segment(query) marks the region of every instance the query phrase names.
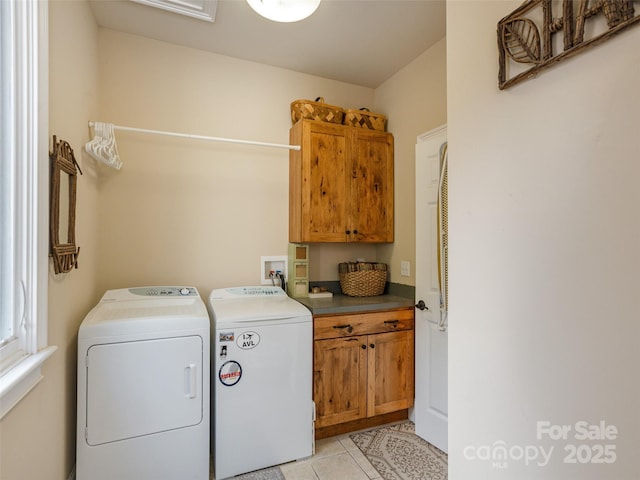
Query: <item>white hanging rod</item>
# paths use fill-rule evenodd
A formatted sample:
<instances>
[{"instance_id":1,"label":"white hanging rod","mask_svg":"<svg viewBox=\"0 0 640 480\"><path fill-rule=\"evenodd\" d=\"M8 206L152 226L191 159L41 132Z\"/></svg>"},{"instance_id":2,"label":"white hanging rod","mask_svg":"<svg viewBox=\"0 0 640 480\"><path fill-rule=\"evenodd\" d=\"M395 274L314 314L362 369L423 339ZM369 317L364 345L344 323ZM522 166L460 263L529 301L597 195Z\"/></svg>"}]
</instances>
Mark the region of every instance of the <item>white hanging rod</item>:
<instances>
[{"instance_id":1,"label":"white hanging rod","mask_svg":"<svg viewBox=\"0 0 640 480\"><path fill-rule=\"evenodd\" d=\"M298 145L294 145L270 143L255 141L225 138L172 132L145 129L113 125L114 130L128 131L142 133L193 139L200 140L252 145L268 147L281 148L292 150L299 150L302 148ZM90 127L94 126L96 122L89 122Z\"/></svg>"}]
</instances>

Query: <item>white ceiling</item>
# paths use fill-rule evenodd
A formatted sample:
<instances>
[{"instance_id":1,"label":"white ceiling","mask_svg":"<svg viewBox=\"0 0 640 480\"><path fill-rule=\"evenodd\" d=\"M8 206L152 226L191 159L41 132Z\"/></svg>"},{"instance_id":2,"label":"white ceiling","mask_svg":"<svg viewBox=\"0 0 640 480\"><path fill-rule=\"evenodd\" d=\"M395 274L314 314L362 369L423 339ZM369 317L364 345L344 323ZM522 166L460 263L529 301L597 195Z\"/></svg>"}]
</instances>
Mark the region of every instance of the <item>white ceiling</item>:
<instances>
[{"instance_id":1,"label":"white ceiling","mask_svg":"<svg viewBox=\"0 0 640 480\"><path fill-rule=\"evenodd\" d=\"M279 23L266 20L255 13L244 0L218 0L214 23L126 0L89 0L98 24L103 27L194 48L372 88L377 87L445 36L445 0L323 0L315 13L307 19L294 23Z\"/></svg>"}]
</instances>

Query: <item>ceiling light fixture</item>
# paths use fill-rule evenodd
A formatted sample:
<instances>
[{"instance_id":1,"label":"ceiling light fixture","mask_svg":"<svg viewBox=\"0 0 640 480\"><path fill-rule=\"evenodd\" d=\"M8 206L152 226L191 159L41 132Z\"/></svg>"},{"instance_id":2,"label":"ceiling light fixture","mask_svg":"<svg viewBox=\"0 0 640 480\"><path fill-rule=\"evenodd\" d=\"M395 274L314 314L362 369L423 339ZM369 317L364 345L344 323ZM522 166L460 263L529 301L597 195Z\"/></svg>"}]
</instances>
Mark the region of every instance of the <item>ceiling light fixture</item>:
<instances>
[{"instance_id":1,"label":"ceiling light fixture","mask_svg":"<svg viewBox=\"0 0 640 480\"><path fill-rule=\"evenodd\" d=\"M321 0L246 0L252 9L262 16L270 20L280 22L294 22L302 20L308 17L315 12L319 5Z\"/></svg>"}]
</instances>

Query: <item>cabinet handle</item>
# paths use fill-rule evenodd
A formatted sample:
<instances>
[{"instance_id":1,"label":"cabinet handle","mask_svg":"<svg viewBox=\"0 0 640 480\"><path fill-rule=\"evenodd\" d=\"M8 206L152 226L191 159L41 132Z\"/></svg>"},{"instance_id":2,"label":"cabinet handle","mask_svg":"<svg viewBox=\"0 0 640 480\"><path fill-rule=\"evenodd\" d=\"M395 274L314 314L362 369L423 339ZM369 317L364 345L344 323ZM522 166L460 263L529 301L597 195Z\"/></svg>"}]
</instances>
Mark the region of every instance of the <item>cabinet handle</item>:
<instances>
[{"instance_id":1,"label":"cabinet handle","mask_svg":"<svg viewBox=\"0 0 640 480\"><path fill-rule=\"evenodd\" d=\"M350 230L346 230L346 235L350 235L351 233L351 231Z\"/></svg>"},{"instance_id":2,"label":"cabinet handle","mask_svg":"<svg viewBox=\"0 0 640 480\"><path fill-rule=\"evenodd\" d=\"M361 347L364 351L365 350L367 349L367 346L364 344L362 344Z\"/></svg>"},{"instance_id":3,"label":"cabinet handle","mask_svg":"<svg viewBox=\"0 0 640 480\"><path fill-rule=\"evenodd\" d=\"M376 348L375 347L375 344L372 343L368 346L372 349Z\"/></svg>"},{"instance_id":4,"label":"cabinet handle","mask_svg":"<svg viewBox=\"0 0 640 480\"><path fill-rule=\"evenodd\" d=\"M388 320L383 322L386 324L394 324L394 325L399 323L399 320Z\"/></svg>"},{"instance_id":5,"label":"cabinet handle","mask_svg":"<svg viewBox=\"0 0 640 480\"><path fill-rule=\"evenodd\" d=\"M335 329L346 329L347 332L350 333L353 331L353 327L349 324L345 325L336 325L332 327Z\"/></svg>"}]
</instances>

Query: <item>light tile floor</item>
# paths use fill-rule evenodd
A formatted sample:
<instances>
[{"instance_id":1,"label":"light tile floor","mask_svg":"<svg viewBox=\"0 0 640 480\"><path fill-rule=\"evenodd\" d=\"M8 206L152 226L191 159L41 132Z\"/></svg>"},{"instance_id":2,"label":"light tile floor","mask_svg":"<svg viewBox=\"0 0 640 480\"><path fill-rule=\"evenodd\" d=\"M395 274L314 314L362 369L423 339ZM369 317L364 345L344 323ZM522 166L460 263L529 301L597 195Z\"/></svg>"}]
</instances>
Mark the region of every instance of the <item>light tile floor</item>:
<instances>
[{"instance_id":1,"label":"light tile floor","mask_svg":"<svg viewBox=\"0 0 640 480\"><path fill-rule=\"evenodd\" d=\"M360 450L350 438L348 433L315 441L315 452L311 457L279 465L286 480L381 480L382 478ZM210 480L214 480L213 472Z\"/></svg>"},{"instance_id":2,"label":"light tile floor","mask_svg":"<svg viewBox=\"0 0 640 480\"><path fill-rule=\"evenodd\" d=\"M286 480L363 480L382 479L378 473L346 433L345 435L316 440L315 453L312 457L280 465L281 470Z\"/></svg>"},{"instance_id":3,"label":"light tile floor","mask_svg":"<svg viewBox=\"0 0 640 480\"><path fill-rule=\"evenodd\" d=\"M311 457L280 465L281 470L286 480L366 480L381 479L378 473L347 434L315 441L315 454ZM210 479L214 480L213 469L211 468Z\"/></svg>"}]
</instances>

